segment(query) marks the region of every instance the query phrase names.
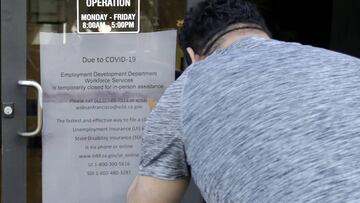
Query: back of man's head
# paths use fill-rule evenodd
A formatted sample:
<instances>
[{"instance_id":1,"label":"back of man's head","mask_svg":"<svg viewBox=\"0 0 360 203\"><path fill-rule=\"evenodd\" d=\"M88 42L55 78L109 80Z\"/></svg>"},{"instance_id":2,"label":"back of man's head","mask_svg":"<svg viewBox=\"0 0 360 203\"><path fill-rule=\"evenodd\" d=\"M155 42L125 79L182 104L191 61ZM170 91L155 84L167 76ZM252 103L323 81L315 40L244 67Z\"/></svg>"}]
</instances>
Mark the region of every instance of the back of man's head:
<instances>
[{"instance_id":1,"label":"back of man's head","mask_svg":"<svg viewBox=\"0 0 360 203\"><path fill-rule=\"evenodd\" d=\"M186 48L191 47L197 55L206 55L209 50L209 45L215 38L228 30L232 26L236 24L248 25L251 28L262 30L267 33L269 33L264 19L254 4L246 0L206 0L201 2L187 13L184 24L179 37L181 47L186 56Z\"/></svg>"}]
</instances>

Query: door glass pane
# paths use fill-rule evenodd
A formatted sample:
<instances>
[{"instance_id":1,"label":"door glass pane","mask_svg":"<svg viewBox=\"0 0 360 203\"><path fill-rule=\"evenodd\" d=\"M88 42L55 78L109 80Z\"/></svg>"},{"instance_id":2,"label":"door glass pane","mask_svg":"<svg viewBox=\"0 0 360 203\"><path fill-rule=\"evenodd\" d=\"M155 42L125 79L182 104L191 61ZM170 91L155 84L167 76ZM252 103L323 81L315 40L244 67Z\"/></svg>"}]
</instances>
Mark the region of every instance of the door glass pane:
<instances>
[{"instance_id":1,"label":"door glass pane","mask_svg":"<svg viewBox=\"0 0 360 203\"><path fill-rule=\"evenodd\" d=\"M76 0L29 0L28 3L27 47L28 45L27 66L27 79L40 82L40 32L57 33L75 33L77 29L76 19L77 15L76 6ZM178 29L184 17L186 5L186 0L141 0L141 17L140 28L141 32L150 32L167 30L172 29ZM33 203L37 203L42 202L42 151L41 136L33 139L29 139L28 150L28 202ZM37 99L36 93L29 89L27 97L27 125L29 131L36 127L36 105ZM180 50L178 46L176 53L176 69L181 71L183 58ZM121 34L117 36L121 37Z\"/></svg>"}]
</instances>

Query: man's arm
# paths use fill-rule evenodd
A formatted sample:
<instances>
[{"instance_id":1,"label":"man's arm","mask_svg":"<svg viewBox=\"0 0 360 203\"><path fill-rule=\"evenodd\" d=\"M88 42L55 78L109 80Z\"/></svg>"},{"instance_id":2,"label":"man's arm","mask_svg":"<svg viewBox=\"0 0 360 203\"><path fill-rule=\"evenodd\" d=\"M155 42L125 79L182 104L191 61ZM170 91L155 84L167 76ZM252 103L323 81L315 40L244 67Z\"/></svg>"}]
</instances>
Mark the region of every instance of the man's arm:
<instances>
[{"instance_id":1,"label":"man's arm","mask_svg":"<svg viewBox=\"0 0 360 203\"><path fill-rule=\"evenodd\" d=\"M127 196L127 203L179 203L186 190L189 182L189 178L174 180L163 180L151 177L143 176L137 176L129 189Z\"/></svg>"},{"instance_id":2,"label":"man's arm","mask_svg":"<svg viewBox=\"0 0 360 203\"><path fill-rule=\"evenodd\" d=\"M166 90L154 109L147 118L143 135L141 155L139 169L139 175L134 181L128 192L127 203L178 203L184 194L189 182L190 172L190 168L186 159L186 154L183 140L183 123L181 116L183 82L186 74L184 74ZM149 104L156 103L150 100Z\"/></svg>"}]
</instances>

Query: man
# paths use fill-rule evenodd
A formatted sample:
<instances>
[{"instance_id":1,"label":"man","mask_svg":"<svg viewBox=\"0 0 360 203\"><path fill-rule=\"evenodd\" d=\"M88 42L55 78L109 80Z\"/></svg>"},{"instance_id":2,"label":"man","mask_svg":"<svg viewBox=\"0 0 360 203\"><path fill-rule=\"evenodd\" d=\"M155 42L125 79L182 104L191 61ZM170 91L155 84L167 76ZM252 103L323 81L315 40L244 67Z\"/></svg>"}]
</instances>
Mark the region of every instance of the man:
<instances>
[{"instance_id":1,"label":"man","mask_svg":"<svg viewBox=\"0 0 360 203\"><path fill-rule=\"evenodd\" d=\"M207 203L268 202L360 202L360 60L352 57L322 49L293 43L288 43L270 39L263 19L252 4L243 0L215 0L201 2L187 17L180 38L182 47L186 49L193 63L177 81L169 87L148 119L143 139L143 150L139 175L130 189L128 197L128 203L170 203L179 201L186 188L190 175L192 176Z\"/></svg>"}]
</instances>

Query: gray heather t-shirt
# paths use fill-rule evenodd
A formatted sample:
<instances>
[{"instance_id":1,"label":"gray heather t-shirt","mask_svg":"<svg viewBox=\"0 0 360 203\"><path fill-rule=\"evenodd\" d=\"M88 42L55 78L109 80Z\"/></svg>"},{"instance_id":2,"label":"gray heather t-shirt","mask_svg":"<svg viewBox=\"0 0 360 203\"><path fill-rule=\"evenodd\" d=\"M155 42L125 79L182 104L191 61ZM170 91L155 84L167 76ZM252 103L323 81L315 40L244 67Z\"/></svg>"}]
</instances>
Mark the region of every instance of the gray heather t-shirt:
<instances>
[{"instance_id":1,"label":"gray heather t-shirt","mask_svg":"<svg viewBox=\"0 0 360 203\"><path fill-rule=\"evenodd\" d=\"M226 49L216 52L205 60L194 64L174 84L169 87L148 119L143 139L143 150L140 168L140 175L172 180L191 175L208 203L248 202L252 203L307 202L336 203L343 202L360 202L360 60L349 56L314 47L259 38L245 38Z\"/></svg>"}]
</instances>

